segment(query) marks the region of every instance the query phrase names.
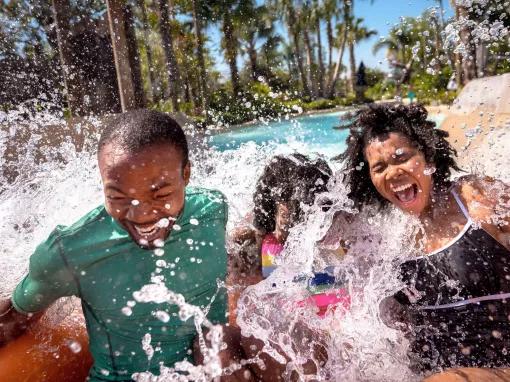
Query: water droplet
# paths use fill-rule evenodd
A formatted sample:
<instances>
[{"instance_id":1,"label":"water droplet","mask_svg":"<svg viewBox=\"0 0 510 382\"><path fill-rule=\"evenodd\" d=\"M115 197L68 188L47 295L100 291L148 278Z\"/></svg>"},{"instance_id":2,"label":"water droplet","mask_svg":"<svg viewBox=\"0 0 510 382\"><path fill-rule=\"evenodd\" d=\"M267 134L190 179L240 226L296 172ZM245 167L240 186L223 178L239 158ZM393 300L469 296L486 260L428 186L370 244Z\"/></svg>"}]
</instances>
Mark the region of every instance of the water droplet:
<instances>
[{"instance_id":1,"label":"water droplet","mask_svg":"<svg viewBox=\"0 0 510 382\"><path fill-rule=\"evenodd\" d=\"M134 207L135 206L139 205L140 203L138 200L134 199L131 201L131 203Z\"/></svg>"},{"instance_id":2,"label":"water droplet","mask_svg":"<svg viewBox=\"0 0 510 382\"><path fill-rule=\"evenodd\" d=\"M191 220L190 218L190 224L194 225L198 225L199 223L200 222L196 219L192 218Z\"/></svg>"},{"instance_id":3,"label":"water droplet","mask_svg":"<svg viewBox=\"0 0 510 382\"><path fill-rule=\"evenodd\" d=\"M79 353L82 349L82 348L81 344L76 341L71 341L68 345L71 351L76 354Z\"/></svg>"},{"instance_id":4,"label":"water droplet","mask_svg":"<svg viewBox=\"0 0 510 382\"><path fill-rule=\"evenodd\" d=\"M165 252L162 248L157 248L154 250L154 254L157 256L163 256Z\"/></svg>"},{"instance_id":5,"label":"water droplet","mask_svg":"<svg viewBox=\"0 0 510 382\"><path fill-rule=\"evenodd\" d=\"M165 323L169 322L170 318L169 314L167 312L163 311L156 311L155 314L156 318Z\"/></svg>"},{"instance_id":6,"label":"water droplet","mask_svg":"<svg viewBox=\"0 0 510 382\"><path fill-rule=\"evenodd\" d=\"M164 247L164 241L161 239L157 239L153 241L154 246L160 248Z\"/></svg>"},{"instance_id":7,"label":"water droplet","mask_svg":"<svg viewBox=\"0 0 510 382\"><path fill-rule=\"evenodd\" d=\"M157 260L156 262L156 266L161 267L163 268L167 266L167 264L165 260L159 259L161 260Z\"/></svg>"},{"instance_id":8,"label":"water droplet","mask_svg":"<svg viewBox=\"0 0 510 382\"><path fill-rule=\"evenodd\" d=\"M123 307L121 310L122 314L126 315L127 316L131 316L132 314L132 309L129 307Z\"/></svg>"},{"instance_id":9,"label":"water droplet","mask_svg":"<svg viewBox=\"0 0 510 382\"><path fill-rule=\"evenodd\" d=\"M160 228L165 228L169 226L170 222L168 218L162 218L155 224Z\"/></svg>"}]
</instances>

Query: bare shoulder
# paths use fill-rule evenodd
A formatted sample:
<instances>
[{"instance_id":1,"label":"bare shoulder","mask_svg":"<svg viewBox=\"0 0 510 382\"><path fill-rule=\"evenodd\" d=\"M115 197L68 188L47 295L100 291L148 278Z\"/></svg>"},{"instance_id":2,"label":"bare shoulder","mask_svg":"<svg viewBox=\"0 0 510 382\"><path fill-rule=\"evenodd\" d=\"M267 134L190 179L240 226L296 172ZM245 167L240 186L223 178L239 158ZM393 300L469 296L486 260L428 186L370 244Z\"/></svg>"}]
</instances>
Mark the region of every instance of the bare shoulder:
<instances>
[{"instance_id":1,"label":"bare shoulder","mask_svg":"<svg viewBox=\"0 0 510 382\"><path fill-rule=\"evenodd\" d=\"M476 221L482 224L482 227L494 235L501 229L501 219L507 220L509 215L510 187L505 183L500 180L488 177L479 177L471 175L459 179L455 186L462 200L467 207L470 217Z\"/></svg>"},{"instance_id":2,"label":"bare shoulder","mask_svg":"<svg viewBox=\"0 0 510 382\"><path fill-rule=\"evenodd\" d=\"M458 179L455 186L463 200L468 204L474 202L484 203L491 202L496 202L501 198L509 194L510 188L509 186L500 180L486 176L482 177L474 175L467 175Z\"/></svg>"}]
</instances>

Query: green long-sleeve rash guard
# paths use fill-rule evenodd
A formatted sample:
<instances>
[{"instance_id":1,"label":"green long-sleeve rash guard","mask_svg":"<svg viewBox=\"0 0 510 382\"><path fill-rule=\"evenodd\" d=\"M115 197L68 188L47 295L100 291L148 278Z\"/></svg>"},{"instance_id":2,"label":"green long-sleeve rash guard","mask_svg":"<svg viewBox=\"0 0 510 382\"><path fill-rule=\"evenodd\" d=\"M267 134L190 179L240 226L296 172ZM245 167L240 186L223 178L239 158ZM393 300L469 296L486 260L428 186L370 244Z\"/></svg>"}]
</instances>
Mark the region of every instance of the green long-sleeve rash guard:
<instances>
[{"instance_id":1,"label":"green long-sleeve rash guard","mask_svg":"<svg viewBox=\"0 0 510 382\"><path fill-rule=\"evenodd\" d=\"M177 315L178 309L174 304L137 303L133 306L133 293L151 282L151 276L162 275L168 289L183 295L187 303L205 308L210 305L208 320L223 324L226 320L226 293L222 288L218 294L217 281L225 279L227 266L225 243L225 231L227 216L227 204L221 192L189 187L186 191L185 206L163 248L163 256L155 256L154 251L141 249L118 223L109 216L103 206L98 207L70 227L57 227L46 241L40 244L30 259L29 273L16 288L12 300L14 307L19 311L27 313L43 310L60 297L74 295L80 297L86 321L94 363L90 375L91 381L127 381L134 372L149 371L158 375L160 362L171 366L177 361L191 358L191 348L196 332L193 319L182 322ZM150 361L142 348L142 339L146 333L150 333L155 354ZM171 319L165 323L154 315L158 311L166 311ZM164 260L167 266L156 266L156 260ZM130 311L124 307L132 306Z\"/></svg>"}]
</instances>

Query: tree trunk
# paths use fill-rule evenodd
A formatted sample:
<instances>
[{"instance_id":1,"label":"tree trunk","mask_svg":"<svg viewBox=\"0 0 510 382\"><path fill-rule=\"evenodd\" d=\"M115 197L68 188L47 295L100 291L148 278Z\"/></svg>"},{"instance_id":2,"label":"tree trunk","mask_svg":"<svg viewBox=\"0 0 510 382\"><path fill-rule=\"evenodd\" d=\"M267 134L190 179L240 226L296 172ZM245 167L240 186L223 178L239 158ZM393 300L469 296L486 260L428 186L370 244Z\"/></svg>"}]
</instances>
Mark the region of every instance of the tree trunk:
<instances>
[{"instance_id":1,"label":"tree trunk","mask_svg":"<svg viewBox=\"0 0 510 382\"><path fill-rule=\"evenodd\" d=\"M255 44L254 39L251 35L248 41L248 55L250 63L251 77L253 81L256 81L258 76L257 56L257 52L255 48Z\"/></svg>"},{"instance_id":2,"label":"tree trunk","mask_svg":"<svg viewBox=\"0 0 510 382\"><path fill-rule=\"evenodd\" d=\"M330 83L328 87L328 95L327 93L328 98L333 98L337 81L340 73L340 71L342 64L342 60L345 48L347 37L347 29L348 28L344 27L344 32L342 36L341 44L340 45L340 49L335 67L333 74L331 78Z\"/></svg>"},{"instance_id":3,"label":"tree trunk","mask_svg":"<svg viewBox=\"0 0 510 382\"><path fill-rule=\"evenodd\" d=\"M317 59L318 65L318 76L317 80L318 84L318 93L319 97L324 97L324 74L325 72L323 60L322 49L321 33L320 26L320 20L317 16L316 20L317 46L317 55L318 55Z\"/></svg>"},{"instance_id":4,"label":"tree trunk","mask_svg":"<svg viewBox=\"0 0 510 382\"><path fill-rule=\"evenodd\" d=\"M349 55L350 73L349 90L354 93L354 89L356 80L356 68L354 48L355 41L352 35L348 42ZM343 0L344 22L345 27L348 34L353 34L353 27L352 4L352 0Z\"/></svg>"},{"instance_id":5,"label":"tree trunk","mask_svg":"<svg viewBox=\"0 0 510 382\"><path fill-rule=\"evenodd\" d=\"M292 37L295 59L301 79L303 90L304 96L311 97L310 90L308 84L307 76L304 68L303 59L301 55L299 44L299 35L296 30L296 32L294 32Z\"/></svg>"},{"instance_id":6,"label":"tree trunk","mask_svg":"<svg viewBox=\"0 0 510 382\"><path fill-rule=\"evenodd\" d=\"M178 67L174 49L173 40L170 23L168 0L159 0L160 20L160 30L165 57L169 84L169 93L172 104L173 112L179 111L179 84L180 84Z\"/></svg>"},{"instance_id":7,"label":"tree trunk","mask_svg":"<svg viewBox=\"0 0 510 382\"><path fill-rule=\"evenodd\" d=\"M307 71L306 69L308 83L310 84L312 95L315 99L317 96L317 82L314 74L314 70L315 64L314 66L313 52L310 39L309 32L306 26L303 30L303 36L305 48L307 65Z\"/></svg>"},{"instance_id":8,"label":"tree trunk","mask_svg":"<svg viewBox=\"0 0 510 382\"><path fill-rule=\"evenodd\" d=\"M138 6L141 10L141 14L143 27L142 27L146 48L146 53L148 65L149 83L149 97L153 102L157 102L157 97L158 93L156 89L156 80L154 76L154 66L152 54L152 50L150 44L150 36L148 23L147 12L144 0L138 0Z\"/></svg>"},{"instance_id":9,"label":"tree trunk","mask_svg":"<svg viewBox=\"0 0 510 382\"><path fill-rule=\"evenodd\" d=\"M53 16L55 21L60 61L63 71L65 91L69 110L72 116L78 116L82 115L80 91L80 87L79 76L75 75L72 63L72 50L69 44L69 40L71 33L69 20L70 10L69 0L52 0Z\"/></svg>"},{"instance_id":10,"label":"tree trunk","mask_svg":"<svg viewBox=\"0 0 510 382\"><path fill-rule=\"evenodd\" d=\"M228 63L230 71L231 77L231 82L234 96L237 96L241 91L239 80L239 76L237 66L237 44L236 39L234 35L234 28L229 10L226 10L223 17L223 23L222 30L224 35L225 51L225 58Z\"/></svg>"},{"instance_id":11,"label":"tree trunk","mask_svg":"<svg viewBox=\"0 0 510 382\"><path fill-rule=\"evenodd\" d=\"M356 74L356 65L355 58L354 43L353 41L349 41L348 45L349 51L349 55L350 75L350 91L354 92L357 77Z\"/></svg>"},{"instance_id":12,"label":"tree trunk","mask_svg":"<svg viewBox=\"0 0 510 382\"><path fill-rule=\"evenodd\" d=\"M202 108L202 112L206 113L206 119L207 117L207 110L209 102L208 96L207 81L207 74L205 65L204 50L204 43L202 33L202 26L200 18L199 10L199 6L198 2L201 0L192 0L193 12L192 10L194 30L196 40L197 50L197 58L199 66L199 88L200 100Z\"/></svg>"},{"instance_id":13,"label":"tree trunk","mask_svg":"<svg viewBox=\"0 0 510 382\"><path fill-rule=\"evenodd\" d=\"M333 41L334 39L333 34L332 21L330 17L327 21L327 28L328 48L328 70L329 72L332 68L332 64L333 64L332 60L333 46Z\"/></svg>"},{"instance_id":14,"label":"tree trunk","mask_svg":"<svg viewBox=\"0 0 510 382\"><path fill-rule=\"evenodd\" d=\"M126 35L126 11L123 0L107 0L108 18L114 56L116 72L122 111L126 111L131 109L135 109L139 107L135 93L135 85L133 79L133 75L130 63L130 54L128 44L128 38Z\"/></svg>"},{"instance_id":15,"label":"tree trunk","mask_svg":"<svg viewBox=\"0 0 510 382\"><path fill-rule=\"evenodd\" d=\"M460 37L462 42L465 46L467 51L463 56L462 61L462 71L463 75L462 80L463 85L465 85L470 81L476 77L476 49L471 37L471 31L467 26L462 26L460 30ZM458 15L467 19L468 15L467 9L464 7L458 6Z\"/></svg>"},{"instance_id":16,"label":"tree trunk","mask_svg":"<svg viewBox=\"0 0 510 382\"><path fill-rule=\"evenodd\" d=\"M137 107L144 107L146 104L146 100L143 88L140 60L134 27L134 23L132 9L128 2L125 5L125 29L127 45L129 53L129 61L132 73L133 87L134 88L135 100Z\"/></svg>"}]
</instances>

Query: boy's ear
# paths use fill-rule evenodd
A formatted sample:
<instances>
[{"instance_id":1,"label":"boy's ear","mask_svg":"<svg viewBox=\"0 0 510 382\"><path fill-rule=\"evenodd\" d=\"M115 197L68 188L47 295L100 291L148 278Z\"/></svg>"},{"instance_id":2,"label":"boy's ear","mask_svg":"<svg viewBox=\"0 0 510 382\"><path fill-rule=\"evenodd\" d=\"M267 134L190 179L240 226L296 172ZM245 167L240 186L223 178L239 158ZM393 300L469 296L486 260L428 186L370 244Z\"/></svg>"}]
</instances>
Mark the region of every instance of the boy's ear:
<instances>
[{"instance_id":1,"label":"boy's ear","mask_svg":"<svg viewBox=\"0 0 510 382\"><path fill-rule=\"evenodd\" d=\"M183 172L183 176L185 183L186 187L188 184L190 179L191 171L191 162L188 160L187 164L184 167Z\"/></svg>"}]
</instances>

